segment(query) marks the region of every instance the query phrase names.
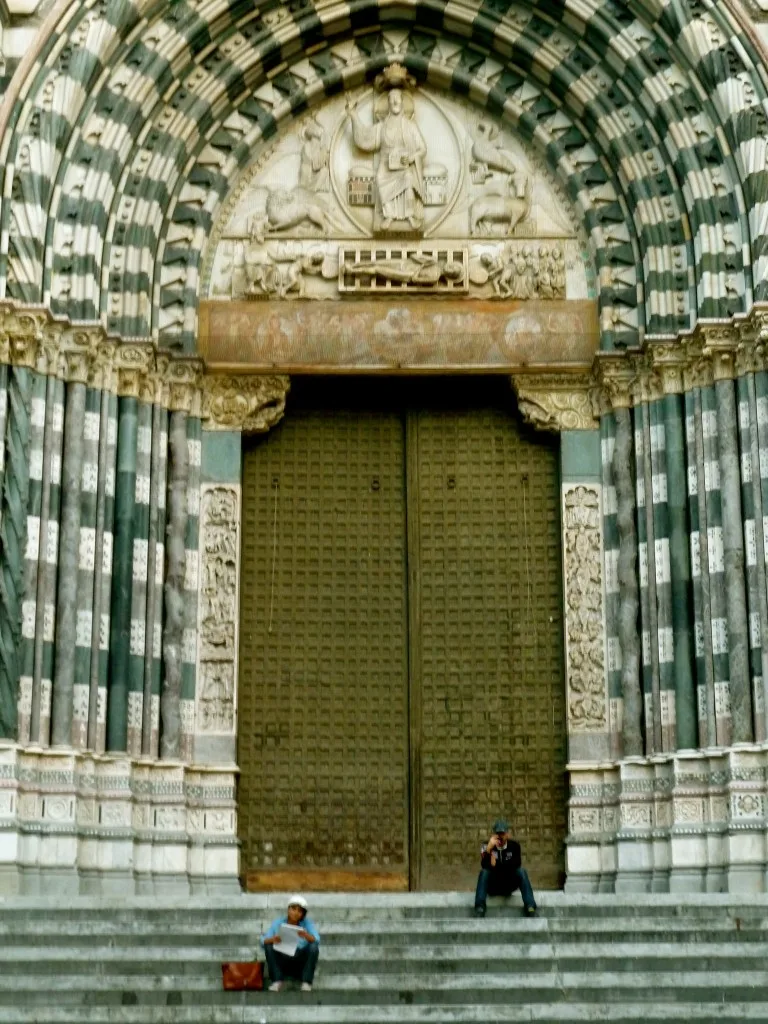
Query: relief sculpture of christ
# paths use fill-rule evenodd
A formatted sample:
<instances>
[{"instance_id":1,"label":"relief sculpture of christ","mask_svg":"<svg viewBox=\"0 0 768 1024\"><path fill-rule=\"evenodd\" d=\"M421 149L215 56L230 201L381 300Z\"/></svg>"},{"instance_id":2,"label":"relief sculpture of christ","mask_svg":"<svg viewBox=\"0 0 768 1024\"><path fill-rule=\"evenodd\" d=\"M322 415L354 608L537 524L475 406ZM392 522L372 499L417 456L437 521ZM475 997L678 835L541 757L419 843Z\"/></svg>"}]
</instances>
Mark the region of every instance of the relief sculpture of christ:
<instances>
[{"instance_id":1,"label":"relief sculpture of christ","mask_svg":"<svg viewBox=\"0 0 768 1024\"><path fill-rule=\"evenodd\" d=\"M426 152L426 144L417 125L405 110L402 90L394 88L388 92L386 115L372 126L363 124L354 108L349 107L354 143L362 151L379 153L375 177L378 204L381 212L380 230L386 231L399 222L407 223L412 230L421 230L424 220L424 184L423 163Z\"/></svg>"}]
</instances>

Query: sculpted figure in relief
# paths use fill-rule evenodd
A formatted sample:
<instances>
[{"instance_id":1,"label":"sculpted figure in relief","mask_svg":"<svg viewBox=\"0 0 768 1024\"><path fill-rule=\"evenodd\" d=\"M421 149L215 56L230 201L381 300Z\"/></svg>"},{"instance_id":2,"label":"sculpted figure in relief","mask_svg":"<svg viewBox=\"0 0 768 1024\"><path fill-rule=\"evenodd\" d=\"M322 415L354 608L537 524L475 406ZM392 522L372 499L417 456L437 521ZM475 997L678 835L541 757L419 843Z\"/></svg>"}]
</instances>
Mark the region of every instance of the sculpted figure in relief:
<instances>
[{"instance_id":1,"label":"sculpted figure in relief","mask_svg":"<svg viewBox=\"0 0 768 1024\"><path fill-rule=\"evenodd\" d=\"M442 261L427 254L413 253L408 258L361 261L345 264L345 270L352 274L373 279L377 277L396 282L427 286L436 286L441 280L450 281L460 281L464 274L463 265L456 261Z\"/></svg>"},{"instance_id":2,"label":"sculpted figure in relief","mask_svg":"<svg viewBox=\"0 0 768 1024\"><path fill-rule=\"evenodd\" d=\"M378 100L374 103L375 116L380 120L372 125L364 125L349 100L347 107L351 119L354 143L362 151L379 153L375 177L377 196L381 212L380 230L387 231L397 222L406 222L414 231L423 228L425 198L423 164L426 153L426 143L413 118L413 98L401 88L395 87L393 83L407 82L407 77L394 64L377 81L377 88L388 90L385 109Z\"/></svg>"},{"instance_id":3,"label":"sculpted figure in relief","mask_svg":"<svg viewBox=\"0 0 768 1024\"><path fill-rule=\"evenodd\" d=\"M299 174L299 184L301 188L314 192L328 192L330 187L329 162L329 146L326 132L313 116L303 128L301 134L303 141Z\"/></svg>"}]
</instances>

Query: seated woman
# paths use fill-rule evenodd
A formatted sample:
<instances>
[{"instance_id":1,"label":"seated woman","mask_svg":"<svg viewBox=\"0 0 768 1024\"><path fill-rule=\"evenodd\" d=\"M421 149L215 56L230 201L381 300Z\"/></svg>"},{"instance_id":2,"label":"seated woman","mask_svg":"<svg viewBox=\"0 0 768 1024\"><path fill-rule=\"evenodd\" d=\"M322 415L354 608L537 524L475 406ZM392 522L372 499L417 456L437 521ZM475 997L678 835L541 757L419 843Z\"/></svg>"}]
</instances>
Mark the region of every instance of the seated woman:
<instances>
[{"instance_id":1,"label":"seated woman","mask_svg":"<svg viewBox=\"0 0 768 1024\"><path fill-rule=\"evenodd\" d=\"M274 920L262 939L266 960L271 981L269 991L278 992L282 989L284 978L289 977L301 981L301 990L310 993L319 955L320 936L312 921L307 917L308 905L303 896L295 895L290 899L286 915ZM298 940L294 955L287 955L281 952L278 947L284 941L280 931L286 924L297 929Z\"/></svg>"}]
</instances>

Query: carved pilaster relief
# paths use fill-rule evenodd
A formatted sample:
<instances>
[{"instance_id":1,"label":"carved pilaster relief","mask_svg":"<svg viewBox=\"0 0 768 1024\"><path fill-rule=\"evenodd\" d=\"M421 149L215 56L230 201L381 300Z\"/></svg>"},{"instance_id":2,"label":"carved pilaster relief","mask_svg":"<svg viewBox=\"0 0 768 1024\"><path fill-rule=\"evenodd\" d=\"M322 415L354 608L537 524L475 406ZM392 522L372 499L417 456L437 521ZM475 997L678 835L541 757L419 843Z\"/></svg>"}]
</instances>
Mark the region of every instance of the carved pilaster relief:
<instances>
[{"instance_id":1,"label":"carved pilaster relief","mask_svg":"<svg viewBox=\"0 0 768 1024\"><path fill-rule=\"evenodd\" d=\"M568 700L568 726L570 732L607 731L606 705L605 644L601 526L601 504L600 487L595 484L564 485L563 493L565 624Z\"/></svg>"},{"instance_id":2,"label":"carved pilaster relief","mask_svg":"<svg viewBox=\"0 0 768 1024\"><path fill-rule=\"evenodd\" d=\"M513 382L521 414L527 422L540 429L556 432L564 430L589 430L598 429L590 396L591 377L586 374L537 374L514 376Z\"/></svg>"},{"instance_id":3,"label":"carved pilaster relief","mask_svg":"<svg viewBox=\"0 0 768 1024\"><path fill-rule=\"evenodd\" d=\"M202 486L200 529L200 555L201 565L199 615L199 657L197 729L200 733L233 733L235 728L239 554L240 490L234 483Z\"/></svg>"},{"instance_id":4,"label":"carved pilaster relief","mask_svg":"<svg viewBox=\"0 0 768 1024\"><path fill-rule=\"evenodd\" d=\"M237 430L258 433L267 431L281 419L284 413L286 398L291 382L287 376L213 376L205 376L202 412L205 428L211 430Z\"/></svg>"}]
</instances>

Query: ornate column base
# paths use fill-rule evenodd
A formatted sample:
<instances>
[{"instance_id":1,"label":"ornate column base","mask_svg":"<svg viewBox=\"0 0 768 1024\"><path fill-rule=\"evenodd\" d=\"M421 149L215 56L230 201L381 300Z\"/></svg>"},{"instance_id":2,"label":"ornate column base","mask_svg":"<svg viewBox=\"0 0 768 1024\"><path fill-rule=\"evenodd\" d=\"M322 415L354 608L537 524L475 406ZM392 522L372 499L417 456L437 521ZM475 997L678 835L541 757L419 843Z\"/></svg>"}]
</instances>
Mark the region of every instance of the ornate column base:
<instances>
[{"instance_id":1,"label":"ornate column base","mask_svg":"<svg viewBox=\"0 0 768 1024\"><path fill-rule=\"evenodd\" d=\"M600 765L570 764L569 834L567 838L567 892L661 892L684 893L715 892L743 893L768 891L768 743L735 746L730 748L636 758Z\"/></svg>"},{"instance_id":2,"label":"ornate column base","mask_svg":"<svg viewBox=\"0 0 768 1024\"><path fill-rule=\"evenodd\" d=\"M25 749L5 742L0 745L0 895L81 894L119 896L147 894L238 893L239 848L236 835L235 768L210 768L62 750Z\"/></svg>"}]
</instances>

